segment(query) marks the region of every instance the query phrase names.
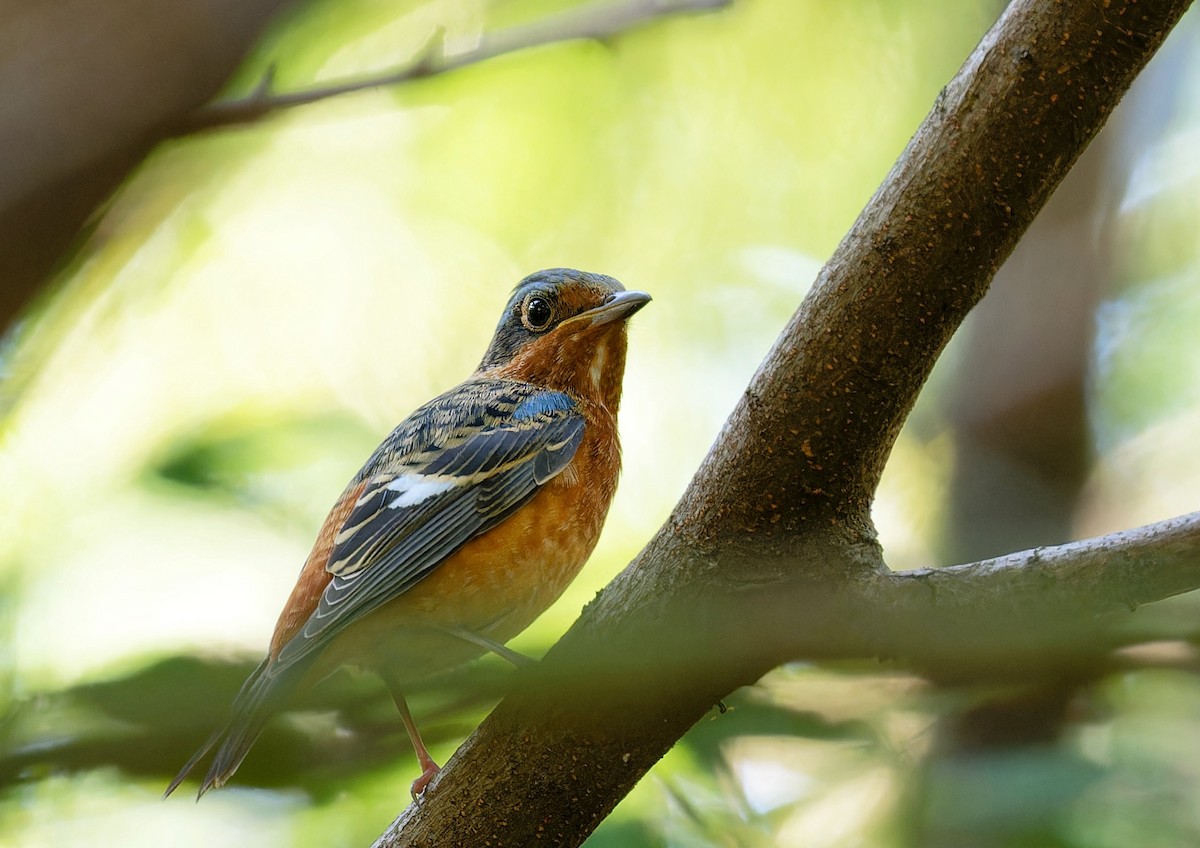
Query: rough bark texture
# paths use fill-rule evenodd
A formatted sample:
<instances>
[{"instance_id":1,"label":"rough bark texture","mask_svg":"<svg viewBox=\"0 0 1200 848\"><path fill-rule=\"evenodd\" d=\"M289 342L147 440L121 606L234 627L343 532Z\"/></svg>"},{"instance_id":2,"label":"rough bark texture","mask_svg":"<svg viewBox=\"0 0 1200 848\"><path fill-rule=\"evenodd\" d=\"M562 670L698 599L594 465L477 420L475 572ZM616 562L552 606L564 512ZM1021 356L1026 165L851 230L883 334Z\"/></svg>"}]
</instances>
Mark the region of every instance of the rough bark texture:
<instances>
[{"instance_id":1,"label":"rough bark texture","mask_svg":"<svg viewBox=\"0 0 1200 848\"><path fill-rule=\"evenodd\" d=\"M891 575L884 569L869 517L871 499L894 440L937 356L1046 200L1187 6L1183 0L1077 2L1017 0L990 31L942 95L769 354L670 520L537 668L523 672L514 691L453 757L422 803L411 806L377 843L381 846L578 845L663 753L721 696L790 657L894 657L932 673L961 673L963 665L1004 667L1005 647L1017 649L1031 619L1075 649L1073 634L1094 632L1097 615L1191 588L1200 583L1195 557L1196 516L1185 519L1163 556L1067 555L1067 565L1044 570L1045 551L1012 568L983 564L937 574ZM959 639L985 620L984 639Z\"/></svg>"},{"instance_id":2,"label":"rough bark texture","mask_svg":"<svg viewBox=\"0 0 1200 848\"><path fill-rule=\"evenodd\" d=\"M1194 38L1171 38L1135 83L1102 133L1088 147L999 271L988 294L963 325L953 386L948 391L948 416L953 439L954 468L945 502L949 509L938 546L938 562L968 562L1016 550L1054 544L1073 538L1093 461L1088 397L1094 372L1096 309L1120 281L1117 216L1129 175L1164 119L1150 116L1174 114L1185 75L1177 69L1194 48ZM1074 762L1068 752L1082 703L1088 703L1113 665L1082 658L1074 665L1000 686L949 683L942 691L948 695L929 733L929 751L905 785L910 797L909 844L923 848L1001 848L1024 838L1035 842L1056 828L1057 811L1084 800L1092 785L1086 780L1059 782L1055 804L1026 808L1023 816L999 828L987 826L952 799L964 780L1014 792L1011 782L998 777L1004 763L1023 757L1042 757L1057 744L1059 765Z\"/></svg>"},{"instance_id":3,"label":"rough bark texture","mask_svg":"<svg viewBox=\"0 0 1200 848\"><path fill-rule=\"evenodd\" d=\"M962 329L968 335L949 402L955 461L948 501L950 511L942 561L965 562L1038 545L1055 544L1070 538L1078 499L1091 468L1091 448L1086 403L1094 336L1096 306L1109 292L1112 262L1111 225L1120 193L1114 127L1110 126L1087 150L1000 270L989 294Z\"/></svg>"}]
</instances>

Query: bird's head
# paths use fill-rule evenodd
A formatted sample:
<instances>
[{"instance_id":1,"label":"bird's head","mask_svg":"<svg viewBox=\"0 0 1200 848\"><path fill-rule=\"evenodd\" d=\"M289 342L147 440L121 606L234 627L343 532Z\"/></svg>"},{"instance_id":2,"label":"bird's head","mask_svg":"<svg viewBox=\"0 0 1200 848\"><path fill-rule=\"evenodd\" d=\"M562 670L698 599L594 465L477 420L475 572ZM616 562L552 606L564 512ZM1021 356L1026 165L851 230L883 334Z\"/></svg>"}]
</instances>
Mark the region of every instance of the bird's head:
<instances>
[{"instance_id":1,"label":"bird's head","mask_svg":"<svg viewBox=\"0 0 1200 848\"><path fill-rule=\"evenodd\" d=\"M507 304L478 372L516 379L598 400L615 413L619 404L626 349L626 319L652 299L643 291L628 291L612 277L569 269L552 269L531 274L518 284Z\"/></svg>"}]
</instances>

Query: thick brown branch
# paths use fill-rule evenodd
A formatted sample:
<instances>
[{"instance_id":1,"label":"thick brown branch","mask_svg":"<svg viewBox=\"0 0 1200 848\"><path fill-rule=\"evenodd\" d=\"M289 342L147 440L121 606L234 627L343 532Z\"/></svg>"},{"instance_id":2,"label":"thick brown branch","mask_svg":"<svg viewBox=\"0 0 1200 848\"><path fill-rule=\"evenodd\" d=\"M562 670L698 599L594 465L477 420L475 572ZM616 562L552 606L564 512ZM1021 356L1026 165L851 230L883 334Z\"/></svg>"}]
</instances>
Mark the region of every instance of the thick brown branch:
<instances>
[{"instance_id":1,"label":"thick brown branch","mask_svg":"<svg viewBox=\"0 0 1200 848\"><path fill-rule=\"evenodd\" d=\"M991 30L946 90L782 334L673 515L638 558L603 592L537 669L523 672L518 686L455 755L422 804L410 808L379 842L383 846L579 844L646 771L723 693L756 679L787 656L872 656L906 647L893 637L931 607L949 618L951 610L917 598L941 578L887 576L873 536L868 509L884 462L924 380L953 331L985 292L996 269L1189 3L1185 0L1116 0L1074 3L1016 0ZM977 601L987 609L1004 610L1004 592L986 592ZM883 616L892 595L910 610ZM1183 574L1173 592L1197 584L1200 576ZM908 659L920 666L922 644L913 642ZM969 583L970 572L943 579Z\"/></svg>"},{"instance_id":2,"label":"thick brown branch","mask_svg":"<svg viewBox=\"0 0 1200 848\"><path fill-rule=\"evenodd\" d=\"M178 125L176 135L253 122L277 111L369 89L394 85L452 71L502 55L548 44L579 39L606 39L670 15L708 11L726 7L732 0L626 0L620 3L601 2L570 11L559 16L484 36L470 49L451 54L444 53L441 31L436 32L412 62L402 68L377 75L289 93L271 93L274 69L270 69L252 93L244 98L213 103L198 110Z\"/></svg>"},{"instance_id":3,"label":"thick brown branch","mask_svg":"<svg viewBox=\"0 0 1200 848\"><path fill-rule=\"evenodd\" d=\"M943 92L882 185L822 271L814 287L759 370L690 491L709 495L710 504L684 502L686 511L704 519L690 522L693 534L709 540L731 528L746 532L787 534L815 521L863 522L891 446L937 356L972 306L983 297L996 270L1188 3L1184 0L1165 2L1055 2L1015 0ZM711 520L718 497L725 519Z\"/></svg>"}]
</instances>

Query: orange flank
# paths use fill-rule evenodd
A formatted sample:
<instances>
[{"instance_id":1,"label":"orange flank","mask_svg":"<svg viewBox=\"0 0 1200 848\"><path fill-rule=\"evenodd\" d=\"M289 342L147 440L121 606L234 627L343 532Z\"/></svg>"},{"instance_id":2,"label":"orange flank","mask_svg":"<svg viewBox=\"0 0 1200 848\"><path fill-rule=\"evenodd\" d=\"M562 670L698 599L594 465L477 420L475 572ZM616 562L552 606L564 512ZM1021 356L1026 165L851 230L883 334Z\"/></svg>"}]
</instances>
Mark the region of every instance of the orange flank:
<instances>
[{"instance_id":1,"label":"orange flank","mask_svg":"<svg viewBox=\"0 0 1200 848\"><path fill-rule=\"evenodd\" d=\"M334 540L367 484L363 481L351 487L343 494L322 525L315 543L302 569L299 577L278 619L269 648L269 656L276 657L284 644L295 635L316 608L322 593L333 576L326 570L334 545Z\"/></svg>"}]
</instances>

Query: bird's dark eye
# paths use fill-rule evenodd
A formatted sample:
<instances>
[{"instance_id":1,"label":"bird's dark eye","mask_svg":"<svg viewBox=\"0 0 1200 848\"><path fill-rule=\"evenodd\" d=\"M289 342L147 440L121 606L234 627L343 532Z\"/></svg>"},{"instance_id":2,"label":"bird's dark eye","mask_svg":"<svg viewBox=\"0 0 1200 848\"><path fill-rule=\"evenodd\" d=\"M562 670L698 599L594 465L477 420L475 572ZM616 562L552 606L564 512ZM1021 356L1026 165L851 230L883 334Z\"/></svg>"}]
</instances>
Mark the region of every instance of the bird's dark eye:
<instances>
[{"instance_id":1,"label":"bird's dark eye","mask_svg":"<svg viewBox=\"0 0 1200 848\"><path fill-rule=\"evenodd\" d=\"M536 294L531 294L525 299L522 310L522 322L527 329L535 332L545 330L549 325L553 317L553 308L550 302L546 297Z\"/></svg>"}]
</instances>

